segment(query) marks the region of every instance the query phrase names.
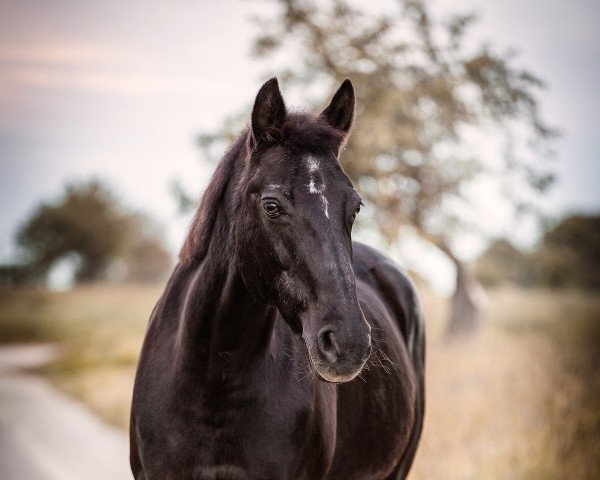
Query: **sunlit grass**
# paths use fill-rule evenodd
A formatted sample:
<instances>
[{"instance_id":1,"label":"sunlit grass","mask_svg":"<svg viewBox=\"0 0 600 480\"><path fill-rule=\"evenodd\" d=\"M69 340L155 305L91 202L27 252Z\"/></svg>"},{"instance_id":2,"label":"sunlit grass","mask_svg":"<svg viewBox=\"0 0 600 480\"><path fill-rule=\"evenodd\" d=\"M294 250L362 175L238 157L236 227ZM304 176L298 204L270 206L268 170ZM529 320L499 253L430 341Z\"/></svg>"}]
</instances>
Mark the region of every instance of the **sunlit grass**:
<instances>
[{"instance_id":1,"label":"sunlit grass","mask_svg":"<svg viewBox=\"0 0 600 480\"><path fill-rule=\"evenodd\" d=\"M600 296L573 291L501 289L490 292L488 320L478 336L448 342L444 336L446 301L423 290L428 332L427 385L427 409L424 434L410 479L600 479ZM135 365L149 314L160 293L160 288L136 287L89 287L61 293L26 291L0 295L0 341L54 341L62 343L64 356L43 370L58 386L86 403L108 421L126 429Z\"/></svg>"},{"instance_id":2,"label":"sunlit grass","mask_svg":"<svg viewBox=\"0 0 600 480\"><path fill-rule=\"evenodd\" d=\"M439 308L428 315L427 404L425 430L411 479L577 479L600 478L600 374L598 368L600 357L600 297L574 292L505 289L490 292L488 321L479 336L450 342L440 335L443 323Z\"/></svg>"}]
</instances>

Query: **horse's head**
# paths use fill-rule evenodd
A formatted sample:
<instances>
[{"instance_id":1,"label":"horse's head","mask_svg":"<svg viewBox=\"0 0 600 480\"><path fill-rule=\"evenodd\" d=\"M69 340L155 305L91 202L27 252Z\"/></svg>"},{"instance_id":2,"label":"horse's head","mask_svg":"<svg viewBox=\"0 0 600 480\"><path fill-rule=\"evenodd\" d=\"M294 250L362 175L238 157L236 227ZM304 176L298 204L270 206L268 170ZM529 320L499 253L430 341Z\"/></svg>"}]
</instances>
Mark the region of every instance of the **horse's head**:
<instances>
[{"instance_id":1,"label":"horse's head","mask_svg":"<svg viewBox=\"0 0 600 480\"><path fill-rule=\"evenodd\" d=\"M338 155L352 124L354 113L354 91L350 81L346 80L335 94L329 106L318 116L287 112L276 79L271 79L261 88L255 101L248 138L248 154L244 172L238 189L239 207L234 225L237 263L247 288L261 300L277 306L285 320L294 331L301 334L307 347L312 366L321 379L332 382L349 381L359 374L370 353L370 329L358 303L352 261L351 229L362 202L338 161Z\"/></svg>"}]
</instances>

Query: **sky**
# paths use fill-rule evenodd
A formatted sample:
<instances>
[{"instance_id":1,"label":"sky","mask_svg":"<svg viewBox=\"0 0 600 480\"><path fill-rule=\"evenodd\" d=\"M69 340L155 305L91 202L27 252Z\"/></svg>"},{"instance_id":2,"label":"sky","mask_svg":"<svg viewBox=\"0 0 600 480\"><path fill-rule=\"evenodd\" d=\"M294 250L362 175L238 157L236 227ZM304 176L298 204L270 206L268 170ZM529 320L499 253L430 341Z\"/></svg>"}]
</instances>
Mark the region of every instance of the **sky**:
<instances>
[{"instance_id":1,"label":"sky","mask_svg":"<svg viewBox=\"0 0 600 480\"><path fill-rule=\"evenodd\" d=\"M250 105L270 66L250 57L251 39L256 30L248 18L270 7L259 1L223 0L217 2L182 0L164 1L0 0L0 261L10 262L14 255L13 234L40 201L56 199L66 183L96 176L107 181L128 205L154 215L164 226L170 244L176 249L185 231L188 219L179 217L168 184L180 178L190 191L200 193L215 166L201 164L194 140L199 131L215 128L224 117ZM556 216L573 211L600 211L600 135L600 97L596 91L600 82L600 3L593 0L501 0L434 0L433 11L476 11L481 17L472 34L473 42L484 40L501 49L517 48L517 64L528 68L546 81L548 88L540 94L544 118L564 131L564 137L556 144L557 156L553 165L560 179L543 202L546 211ZM508 223L498 229L510 232Z\"/></svg>"}]
</instances>

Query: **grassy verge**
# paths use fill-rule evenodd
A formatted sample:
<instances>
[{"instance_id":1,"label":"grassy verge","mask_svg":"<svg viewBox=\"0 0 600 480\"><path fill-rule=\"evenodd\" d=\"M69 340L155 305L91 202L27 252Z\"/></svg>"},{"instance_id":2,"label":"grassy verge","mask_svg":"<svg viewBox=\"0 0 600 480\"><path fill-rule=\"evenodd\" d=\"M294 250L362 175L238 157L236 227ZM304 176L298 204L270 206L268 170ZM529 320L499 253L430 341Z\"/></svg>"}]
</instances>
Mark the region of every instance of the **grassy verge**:
<instances>
[{"instance_id":1,"label":"grassy verge","mask_svg":"<svg viewBox=\"0 0 600 480\"><path fill-rule=\"evenodd\" d=\"M426 292L424 300L428 329L427 412L423 438L410 478L414 480L429 479L577 479L600 478L600 306L600 296L571 291L525 290L504 289L490 292L488 320L478 336L449 342L443 337L446 302ZM88 287L61 293L26 291L0 294L0 342L53 341L62 343L64 356L43 370L57 385L89 405L108 421L126 428L135 366L149 314L161 289L144 287Z\"/></svg>"},{"instance_id":2,"label":"grassy verge","mask_svg":"<svg viewBox=\"0 0 600 480\"><path fill-rule=\"evenodd\" d=\"M34 290L26 290L0 294L0 342L56 342L61 344L63 355L56 361L42 369L42 373L67 392L85 402L109 422L125 428L128 422L128 416L135 366L149 315L162 289L154 287L122 286L117 287L99 286L77 288L67 292L49 292Z\"/></svg>"}]
</instances>

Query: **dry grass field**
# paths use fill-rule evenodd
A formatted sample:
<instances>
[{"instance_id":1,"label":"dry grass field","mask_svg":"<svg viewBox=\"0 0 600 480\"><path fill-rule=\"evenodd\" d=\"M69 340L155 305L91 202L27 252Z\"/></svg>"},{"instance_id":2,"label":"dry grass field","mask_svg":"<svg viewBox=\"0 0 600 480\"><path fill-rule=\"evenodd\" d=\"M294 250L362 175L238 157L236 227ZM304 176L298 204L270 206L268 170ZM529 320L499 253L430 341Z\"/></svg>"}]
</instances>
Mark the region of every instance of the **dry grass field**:
<instances>
[{"instance_id":1,"label":"dry grass field","mask_svg":"<svg viewBox=\"0 0 600 480\"><path fill-rule=\"evenodd\" d=\"M490 292L488 322L478 337L448 342L442 335L444 302L426 297L425 308L428 313L427 406L424 434L411 479L600 479L600 338L600 297L576 292L545 291L541 290L525 291L507 289Z\"/></svg>"},{"instance_id":2,"label":"dry grass field","mask_svg":"<svg viewBox=\"0 0 600 480\"><path fill-rule=\"evenodd\" d=\"M600 306L600 296L574 291L518 290L505 288L489 292L489 317L479 336L449 341L443 336L446 301L423 291L428 331L427 384L427 411L424 434L410 479L600 479ZM63 357L41 371L60 387L85 402L111 423L126 427L135 365L148 316L160 292L156 287L87 287L57 294L30 290L0 294L0 342L55 341L62 345Z\"/></svg>"}]
</instances>

